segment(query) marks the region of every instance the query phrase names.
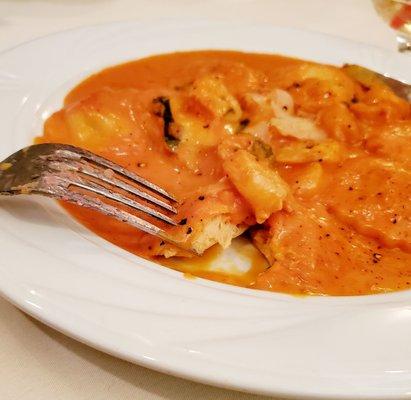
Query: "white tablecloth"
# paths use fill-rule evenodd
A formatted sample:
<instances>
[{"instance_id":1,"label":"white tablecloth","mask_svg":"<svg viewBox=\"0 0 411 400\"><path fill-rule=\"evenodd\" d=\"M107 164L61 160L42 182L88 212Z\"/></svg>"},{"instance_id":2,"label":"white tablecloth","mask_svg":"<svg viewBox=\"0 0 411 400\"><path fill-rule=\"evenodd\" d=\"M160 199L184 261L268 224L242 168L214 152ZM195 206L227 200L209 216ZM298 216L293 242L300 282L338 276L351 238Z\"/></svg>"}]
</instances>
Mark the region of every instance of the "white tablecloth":
<instances>
[{"instance_id":1,"label":"white tablecloth","mask_svg":"<svg viewBox=\"0 0 411 400\"><path fill-rule=\"evenodd\" d=\"M171 400L198 399L227 400L231 399L246 400L257 400L263 397L214 388L157 373L115 358L85 346L35 321L0 298L0 400L40 400L44 399L63 400L131 399L136 400L147 400L164 399ZM159 17L201 17L225 20L239 20L268 23L323 32L391 49L396 48L395 35L377 16L369 0L15 0L8 1L0 0L0 51L36 37L61 30L91 24L130 19L147 20Z\"/></svg>"}]
</instances>

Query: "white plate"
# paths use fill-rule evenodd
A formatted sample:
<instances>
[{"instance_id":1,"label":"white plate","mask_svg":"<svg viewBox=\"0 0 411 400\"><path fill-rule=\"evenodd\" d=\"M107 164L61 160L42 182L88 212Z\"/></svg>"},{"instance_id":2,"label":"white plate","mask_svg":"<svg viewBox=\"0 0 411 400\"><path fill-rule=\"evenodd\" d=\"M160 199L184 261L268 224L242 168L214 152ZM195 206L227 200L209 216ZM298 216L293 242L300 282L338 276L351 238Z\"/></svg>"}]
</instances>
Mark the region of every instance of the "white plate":
<instances>
[{"instance_id":1,"label":"white plate","mask_svg":"<svg viewBox=\"0 0 411 400\"><path fill-rule=\"evenodd\" d=\"M0 199L0 289L2 294L20 308L49 325L96 348L156 370L219 386L266 394L322 398L389 399L410 398L411 392L411 292L359 297L316 297L300 298L239 288L200 279L187 280L181 274L131 255L95 236L74 221L51 200ZM42 38L0 54L0 159L30 142L41 130L44 119L61 105L63 95L82 78L103 67L152 54L177 50L218 48L280 53L330 63L358 63L406 80L410 78L411 58L325 35L261 25L228 24L203 21L161 21L154 23L121 23L78 29Z\"/></svg>"}]
</instances>

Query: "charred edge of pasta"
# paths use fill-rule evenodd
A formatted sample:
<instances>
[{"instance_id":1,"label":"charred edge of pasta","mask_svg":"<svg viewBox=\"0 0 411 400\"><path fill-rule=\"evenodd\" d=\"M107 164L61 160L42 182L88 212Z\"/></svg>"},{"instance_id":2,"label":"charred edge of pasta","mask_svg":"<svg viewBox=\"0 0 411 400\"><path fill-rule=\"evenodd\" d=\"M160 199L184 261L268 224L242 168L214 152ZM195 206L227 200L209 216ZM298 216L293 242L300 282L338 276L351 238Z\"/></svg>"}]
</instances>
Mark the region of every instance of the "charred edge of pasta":
<instances>
[{"instance_id":1,"label":"charred edge of pasta","mask_svg":"<svg viewBox=\"0 0 411 400\"><path fill-rule=\"evenodd\" d=\"M170 126L174 121L170 105L170 101L167 97L161 96L154 99L152 103L158 103L163 106L163 110L161 116L163 118L164 124L163 132L165 141L168 146L173 149L179 144L179 140L177 137L173 136L170 130Z\"/></svg>"},{"instance_id":2,"label":"charred edge of pasta","mask_svg":"<svg viewBox=\"0 0 411 400\"><path fill-rule=\"evenodd\" d=\"M253 142L251 150L252 154L259 160L263 159L267 159L273 156L274 155L271 146L270 146L261 140L257 138L253 140Z\"/></svg>"}]
</instances>

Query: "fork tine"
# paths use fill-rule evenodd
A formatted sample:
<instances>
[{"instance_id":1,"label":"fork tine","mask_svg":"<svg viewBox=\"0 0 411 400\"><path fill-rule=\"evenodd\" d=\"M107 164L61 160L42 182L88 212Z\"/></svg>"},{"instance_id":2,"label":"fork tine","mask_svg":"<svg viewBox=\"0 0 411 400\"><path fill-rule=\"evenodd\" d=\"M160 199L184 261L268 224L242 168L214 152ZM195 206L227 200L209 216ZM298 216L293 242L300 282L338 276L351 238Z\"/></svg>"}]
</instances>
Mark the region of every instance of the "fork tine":
<instances>
[{"instance_id":1,"label":"fork tine","mask_svg":"<svg viewBox=\"0 0 411 400\"><path fill-rule=\"evenodd\" d=\"M85 175L98 179L114 187L122 189L128 192L146 200L154 204L175 214L178 212L174 207L167 203L157 198L146 192L142 191L135 187L130 185L125 182L114 177L109 177L102 172L95 168L84 167L84 165L78 165L78 171Z\"/></svg>"},{"instance_id":2,"label":"fork tine","mask_svg":"<svg viewBox=\"0 0 411 400\"><path fill-rule=\"evenodd\" d=\"M36 193L49 197L58 198L62 200L95 210L118 220L129 224L147 233L158 237L179 247L184 248L181 243L179 243L171 238L163 229L139 217L104 202L96 198L80 193L67 190L58 193L48 190L40 190ZM65 182L68 184L71 182Z\"/></svg>"},{"instance_id":3,"label":"fork tine","mask_svg":"<svg viewBox=\"0 0 411 400\"><path fill-rule=\"evenodd\" d=\"M117 193L112 192L106 188L97 184L93 182L86 182L82 180L70 180L69 184L103 196L107 198L128 206L132 208L146 213L171 225L177 225L177 223L167 216L151 208L137 202L127 197Z\"/></svg>"},{"instance_id":4,"label":"fork tine","mask_svg":"<svg viewBox=\"0 0 411 400\"><path fill-rule=\"evenodd\" d=\"M95 178L113 187L122 189L129 193L133 194L177 215L177 211L174 207L158 198L151 195L150 193L142 191L136 187L132 186L121 180L116 178L113 171L113 176L109 176L104 172L108 169L103 170L99 167L84 160L81 161L70 161L70 164L62 164L63 161L54 161L50 162L49 167L57 171L58 172L64 169L69 169L90 177Z\"/></svg>"},{"instance_id":5,"label":"fork tine","mask_svg":"<svg viewBox=\"0 0 411 400\"><path fill-rule=\"evenodd\" d=\"M106 159L100 156L98 156L86 150L78 148L74 146L66 145L64 150L57 150L55 154L62 156L64 158L69 158L73 159L73 154L76 160L85 159L97 165L98 166L107 168L112 170L136 183L140 184L174 202L178 201L175 198L162 188L131 172L117 164Z\"/></svg>"},{"instance_id":6,"label":"fork tine","mask_svg":"<svg viewBox=\"0 0 411 400\"><path fill-rule=\"evenodd\" d=\"M89 196L85 194L72 191L67 189L71 182L63 177L58 177L57 179L60 183L58 191L53 190L49 185L47 189L37 189L32 192L34 193L68 202L94 210L128 224L144 232L155 236L186 251L195 255L200 255L195 250L174 239L161 228L150 222L128 212L106 203L95 197Z\"/></svg>"}]
</instances>

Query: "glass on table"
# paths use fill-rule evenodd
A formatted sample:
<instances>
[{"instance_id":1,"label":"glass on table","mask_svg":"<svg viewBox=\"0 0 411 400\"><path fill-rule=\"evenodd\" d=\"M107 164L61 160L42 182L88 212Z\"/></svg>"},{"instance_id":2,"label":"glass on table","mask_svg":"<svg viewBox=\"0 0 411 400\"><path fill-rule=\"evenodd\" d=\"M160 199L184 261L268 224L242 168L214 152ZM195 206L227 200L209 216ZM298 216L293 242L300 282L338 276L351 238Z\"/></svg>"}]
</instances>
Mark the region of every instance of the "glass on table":
<instances>
[{"instance_id":1,"label":"glass on table","mask_svg":"<svg viewBox=\"0 0 411 400\"><path fill-rule=\"evenodd\" d=\"M400 52L411 51L411 0L373 0L374 6L377 12L381 17L385 21L390 25L390 27L397 31L397 37L398 49Z\"/></svg>"}]
</instances>

